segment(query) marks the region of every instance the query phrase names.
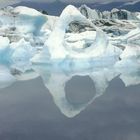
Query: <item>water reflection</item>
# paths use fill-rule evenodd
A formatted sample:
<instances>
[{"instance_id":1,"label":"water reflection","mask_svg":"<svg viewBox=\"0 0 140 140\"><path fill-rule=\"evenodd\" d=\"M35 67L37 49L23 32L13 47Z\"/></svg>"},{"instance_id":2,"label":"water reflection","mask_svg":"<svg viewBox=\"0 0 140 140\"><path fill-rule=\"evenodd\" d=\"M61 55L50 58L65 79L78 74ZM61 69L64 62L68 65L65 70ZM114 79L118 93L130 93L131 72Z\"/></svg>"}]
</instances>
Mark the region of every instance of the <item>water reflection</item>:
<instances>
[{"instance_id":1,"label":"water reflection","mask_svg":"<svg viewBox=\"0 0 140 140\"><path fill-rule=\"evenodd\" d=\"M123 82L126 86L128 86L140 84L140 66L134 67L119 67L116 65L108 67L108 66L103 65L100 63L101 65L97 67L97 64L96 66L92 65L90 67L86 67L88 66L82 61L82 67L80 67L80 62L78 62L78 66L71 67L71 65L64 63L60 65L53 63L53 65L48 64L44 65L40 64L33 64L32 69L25 72L24 73L19 71L15 69L13 69L9 71L7 67L1 66L0 76L1 74L0 88L2 88L6 87L10 85L16 81L27 80L33 79L39 76L43 79L45 86L50 92L56 105L64 115L70 118L71 118L77 115L82 111L89 105L102 95L104 94L112 79L116 78L114 77L119 77ZM95 92L90 100L85 103L74 103L70 102L67 98L65 88L66 90L66 85L74 76L87 76L93 81L95 88L96 92Z\"/></svg>"}]
</instances>

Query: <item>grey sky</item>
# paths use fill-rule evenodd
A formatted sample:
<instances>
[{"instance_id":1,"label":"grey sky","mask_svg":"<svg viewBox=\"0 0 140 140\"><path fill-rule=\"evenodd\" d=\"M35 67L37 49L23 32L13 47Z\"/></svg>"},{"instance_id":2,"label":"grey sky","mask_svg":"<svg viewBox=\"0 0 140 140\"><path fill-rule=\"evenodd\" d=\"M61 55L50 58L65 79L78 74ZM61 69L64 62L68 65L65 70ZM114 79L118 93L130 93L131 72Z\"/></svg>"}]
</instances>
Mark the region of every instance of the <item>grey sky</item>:
<instances>
[{"instance_id":1,"label":"grey sky","mask_svg":"<svg viewBox=\"0 0 140 140\"><path fill-rule=\"evenodd\" d=\"M38 3L42 2L49 3L57 2L70 3L101 3L106 4L104 3L119 2L129 2L130 3L139 2L140 0L0 0L0 5L4 5L8 4L6 5L10 4L22 2L38 2L36 3L40 2Z\"/></svg>"},{"instance_id":2,"label":"grey sky","mask_svg":"<svg viewBox=\"0 0 140 140\"><path fill-rule=\"evenodd\" d=\"M69 4L71 4L77 7L79 7L82 5L80 4L85 4L91 8L93 9L97 9L102 11L107 10L112 10L114 8L120 8L118 7L132 11L139 11L140 7L138 3L137 2L140 2L140 0L0 0L0 8L10 5L15 6L25 6L33 8L40 10L45 10L51 15L57 15L57 16L61 14L62 10ZM137 3L137 5L135 4Z\"/></svg>"},{"instance_id":3,"label":"grey sky","mask_svg":"<svg viewBox=\"0 0 140 140\"><path fill-rule=\"evenodd\" d=\"M75 3L97 3L95 2L100 3L105 3L118 2L131 2L140 1L138 0L57 0L55 1L59 1L67 3L72 3L70 2Z\"/></svg>"}]
</instances>

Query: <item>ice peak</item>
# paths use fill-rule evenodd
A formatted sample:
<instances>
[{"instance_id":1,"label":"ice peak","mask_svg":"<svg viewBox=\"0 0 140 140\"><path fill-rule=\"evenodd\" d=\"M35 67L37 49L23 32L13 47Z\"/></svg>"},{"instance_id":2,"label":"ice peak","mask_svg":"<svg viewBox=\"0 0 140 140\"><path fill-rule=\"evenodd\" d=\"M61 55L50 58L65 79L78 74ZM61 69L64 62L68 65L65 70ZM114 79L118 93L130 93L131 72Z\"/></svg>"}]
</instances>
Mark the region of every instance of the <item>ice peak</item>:
<instances>
[{"instance_id":1,"label":"ice peak","mask_svg":"<svg viewBox=\"0 0 140 140\"><path fill-rule=\"evenodd\" d=\"M22 14L25 15L37 16L42 15L42 13L32 8L27 7L23 6L19 6L15 8L14 11L16 13Z\"/></svg>"}]
</instances>

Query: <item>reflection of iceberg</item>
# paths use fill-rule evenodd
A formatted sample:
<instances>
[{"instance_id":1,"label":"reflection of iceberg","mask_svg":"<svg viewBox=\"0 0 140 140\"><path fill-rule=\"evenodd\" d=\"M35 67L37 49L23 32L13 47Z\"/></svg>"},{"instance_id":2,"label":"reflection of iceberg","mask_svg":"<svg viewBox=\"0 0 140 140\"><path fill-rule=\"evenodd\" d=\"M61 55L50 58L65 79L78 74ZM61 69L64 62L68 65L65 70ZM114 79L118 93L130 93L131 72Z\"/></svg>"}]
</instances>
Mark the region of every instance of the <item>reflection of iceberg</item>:
<instances>
[{"instance_id":1,"label":"reflection of iceberg","mask_svg":"<svg viewBox=\"0 0 140 140\"><path fill-rule=\"evenodd\" d=\"M66 67L58 66L58 67L50 65L46 66L40 65L34 65L34 70L41 75L42 78L46 87L48 88L53 98L55 103L62 113L68 117L73 117L78 114L83 110L90 104L98 97L99 97L105 93L106 89L109 85L110 81L120 74L120 78L125 84L127 86L133 85L140 84L140 73L137 72L139 71L132 69L134 70L129 71L127 70L127 66L126 68L122 67L123 68L118 67L118 68L109 67L105 67L101 65L100 64L100 68L94 69L94 65L88 69L86 69L86 67L81 69L80 67L75 69L75 67ZM76 104L72 104L67 100L65 90L65 86L68 81L73 77L77 75L80 76L89 76L93 81L95 85L96 93L87 103L75 105Z\"/></svg>"},{"instance_id":2,"label":"reflection of iceberg","mask_svg":"<svg viewBox=\"0 0 140 140\"><path fill-rule=\"evenodd\" d=\"M110 70L106 69L101 69L98 71L93 72L95 71L86 70L82 71L79 69L74 70L73 68L71 72L67 69L60 68L56 69L51 68L53 67L47 66L46 67L39 65L41 66L34 66L35 71L40 74L43 79L45 85L49 90L53 98L55 103L61 111L64 114L68 117L73 117L78 114L83 110L90 104L98 97L102 95L105 91L109 84L109 81L116 76L114 73L115 72L110 72ZM66 83L74 76L77 76L75 75L84 76L89 76L93 81L95 85L96 91L96 93L91 100L86 103L82 104L78 104L76 105L69 102L66 97L65 88ZM109 74L109 75L107 74L108 72Z\"/></svg>"},{"instance_id":3,"label":"reflection of iceberg","mask_svg":"<svg viewBox=\"0 0 140 140\"><path fill-rule=\"evenodd\" d=\"M121 73L120 77L125 84L126 86L135 85L140 83L140 46L136 45L134 46L127 46L120 56L121 60L122 61L118 61L115 65L115 66L120 73Z\"/></svg>"},{"instance_id":4,"label":"reflection of iceberg","mask_svg":"<svg viewBox=\"0 0 140 140\"><path fill-rule=\"evenodd\" d=\"M32 69L22 72L16 69L11 69L10 72L16 79L20 81L24 81L34 79L40 76L39 75L39 74L33 71Z\"/></svg>"},{"instance_id":5,"label":"reflection of iceberg","mask_svg":"<svg viewBox=\"0 0 140 140\"><path fill-rule=\"evenodd\" d=\"M53 98L55 103L62 113L68 117L73 117L78 114L83 110L97 98L104 94L106 90L106 89L109 85L110 81L116 77L118 75L120 75L120 77L127 87L128 86L133 85L140 84L140 74L138 70L134 70L128 71L127 68L121 68L105 67L101 67L94 70L94 64L90 69L82 68L77 68L73 67L69 68L67 66L65 70L65 68L60 66L56 67L57 66L53 67L50 65L45 65L47 66L41 65L35 65L33 66L34 72L33 70L23 73L16 71L8 71L7 68L3 69L3 72L0 73L1 75L1 79L0 88L2 88L10 85L17 80L27 80L35 78L39 75L41 76L43 80L45 85L49 90ZM65 88L66 83L73 77L77 75L82 76L89 76L93 81L95 85L96 92L91 99L87 103L79 104L73 104L68 101L66 97Z\"/></svg>"},{"instance_id":6,"label":"reflection of iceberg","mask_svg":"<svg viewBox=\"0 0 140 140\"><path fill-rule=\"evenodd\" d=\"M130 70L126 69L123 69L121 75L120 74L120 79L124 82L126 86L136 85L140 84L140 70L136 69L131 69L130 67Z\"/></svg>"},{"instance_id":7,"label":"reflection of iceberg","mask_svg":"<svg viewBox=\"0 0 140 140\"><path fill-rule=\"evenodd\" d=\"M138 58L137 59L135 58L129 58L125 59L120 61L121 62L116 63L115 67L116 67L117 70L120 74L120 79L122 79L122 80L125 84L127 86L140 84L140 62Z\"/></svg>"}]
</instances>

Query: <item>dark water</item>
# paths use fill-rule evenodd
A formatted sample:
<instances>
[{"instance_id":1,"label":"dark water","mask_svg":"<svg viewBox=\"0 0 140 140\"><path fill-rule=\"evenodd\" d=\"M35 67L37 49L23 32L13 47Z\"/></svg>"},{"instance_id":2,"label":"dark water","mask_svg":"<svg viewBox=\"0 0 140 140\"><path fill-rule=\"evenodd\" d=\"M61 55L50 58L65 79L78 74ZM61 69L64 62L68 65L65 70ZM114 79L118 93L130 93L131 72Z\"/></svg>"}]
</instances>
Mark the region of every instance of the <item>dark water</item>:
<instances>
[{"instance_id":1,"label":"dark water","mask_svg":"<svg viewBox=\"0 0 140 140\"><path fill-rule=\"evenodd\" d=\"M50 93L45 87L41 78L36 78L38 79L28 81L15 83L11 86L5 89L0 89L0 140L140 140L140 85L125 87L124 83L117 77L112 80L106 90L104 94L98 98L77 115L75 117L69 118L64 115L55 104ZM67 99L72 103L83 103L89 101L95 93L95 88L94 84L89 77L83 77L75 76L67 83L65 88Z\"/></svg>"}]
</instances>

